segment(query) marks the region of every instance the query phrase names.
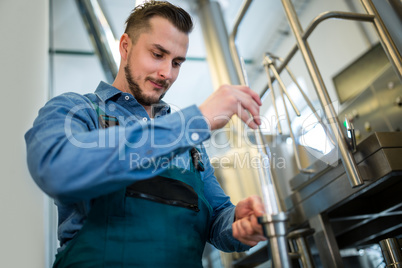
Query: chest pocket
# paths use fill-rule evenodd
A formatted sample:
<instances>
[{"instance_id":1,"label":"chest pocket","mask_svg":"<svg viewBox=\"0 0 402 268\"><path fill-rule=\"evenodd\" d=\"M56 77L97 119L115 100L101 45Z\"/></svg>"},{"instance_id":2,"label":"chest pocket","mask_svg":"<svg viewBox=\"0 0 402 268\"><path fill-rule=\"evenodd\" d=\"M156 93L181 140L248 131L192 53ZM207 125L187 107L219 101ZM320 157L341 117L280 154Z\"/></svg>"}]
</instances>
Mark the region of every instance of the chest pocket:
<instances>
[{"instance_id":1,"label":"chest pocket","mask_svg":"<svg viewBox=\"0 0 402 268\"><path fill-rule=\"evenodd\" d=\"M113 116L107 115L106 115L105 111L101 108L100 108L98 104L92 101L91 101L93 105L98 116L98 120L100 127L101 128L105 129L106 128L119 125L119 122L117 118Z\"/></svg>"}]
</instances>

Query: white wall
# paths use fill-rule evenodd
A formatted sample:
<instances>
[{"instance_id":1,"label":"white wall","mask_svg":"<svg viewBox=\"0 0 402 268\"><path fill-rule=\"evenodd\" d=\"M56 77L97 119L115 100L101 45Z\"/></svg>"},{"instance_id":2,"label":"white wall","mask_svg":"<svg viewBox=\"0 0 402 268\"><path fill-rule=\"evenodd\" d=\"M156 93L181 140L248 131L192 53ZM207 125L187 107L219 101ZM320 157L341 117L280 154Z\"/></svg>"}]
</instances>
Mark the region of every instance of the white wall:
<instances>
[{"instance_id":1,"label":"white wall","mask_svg":"<svg viewBox=\"0 0 402 268\"><path fill-rule=\"evenodd\" d=\"M0 154L1 158L0 203L1 218L0 223L0 267L18 267L41 268L45 267L45 219L44 215L45 197L31 179L27 168L25 146L23 135L32 124L38 110L44 103L47 97L48 65L48 0L0 0L0 75L1 99L0 111L1 117Z\"/></svg>"}]
</instances>

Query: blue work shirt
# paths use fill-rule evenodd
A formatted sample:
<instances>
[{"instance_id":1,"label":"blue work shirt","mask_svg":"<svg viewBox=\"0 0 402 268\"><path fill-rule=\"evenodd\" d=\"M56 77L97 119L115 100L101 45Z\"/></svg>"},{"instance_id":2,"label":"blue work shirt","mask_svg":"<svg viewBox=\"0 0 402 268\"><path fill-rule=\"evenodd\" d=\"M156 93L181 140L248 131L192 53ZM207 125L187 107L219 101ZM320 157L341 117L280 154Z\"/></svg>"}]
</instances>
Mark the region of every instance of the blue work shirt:
<instances>
[{"instance_id":1,"label":"blue work shirt","mask_svg":"<svg viewBox=\"0 0 402 268\"><path fill-rule=\"evenodd\" d=\"M54 199L58 209L58 235L61 251L82 227L91 207L91 199L114 192L139 180L154 177L172 164L182 168L190 169L189 150L195 146L200 149L205 169L201 174L204 185L205 196L213 209L212 222L209 242L222 251L244 251L250 248L232 237L232 225L234 218L234 207L229 198L223 191L214 175L214 170L201 143L210 137L210 128L196 105L171 113L168 105L163 102L153 107L154 118L150 119L146 111L131 94L123 92L102 81L94 93L83 95L72 93L66 93L52 99L41 109L32 127L25 135L29 171L37 184L44 192ZM111 121L117 120L119 125L104 129L100 128L95 102Z\"/></svg>"}]
</instances>

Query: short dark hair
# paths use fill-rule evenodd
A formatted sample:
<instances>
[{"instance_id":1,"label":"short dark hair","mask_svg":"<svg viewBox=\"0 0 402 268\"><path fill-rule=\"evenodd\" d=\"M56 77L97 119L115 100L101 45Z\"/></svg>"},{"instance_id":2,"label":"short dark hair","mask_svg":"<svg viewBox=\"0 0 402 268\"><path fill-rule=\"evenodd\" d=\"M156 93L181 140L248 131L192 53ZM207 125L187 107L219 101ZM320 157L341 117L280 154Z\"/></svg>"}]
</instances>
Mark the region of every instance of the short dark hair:
<instances>
[{"instance_id":1,"label":"short dark hair","mask_svg":"<svg viewBox=\"0 0 402 268\"><path fill-rule=\"evenodd\" d=\"M132 43L136 43L140 34L150 30L150 25L149 21L152 17L157 16L167 19L170 22L180 31L187 34L191 32L193 28L193 24L191 16L183 9L170 3L166 1L148 1L134 8L126 21L126 26L125 33L127 33L131 39Z\"/></svg>"}]
</instances>

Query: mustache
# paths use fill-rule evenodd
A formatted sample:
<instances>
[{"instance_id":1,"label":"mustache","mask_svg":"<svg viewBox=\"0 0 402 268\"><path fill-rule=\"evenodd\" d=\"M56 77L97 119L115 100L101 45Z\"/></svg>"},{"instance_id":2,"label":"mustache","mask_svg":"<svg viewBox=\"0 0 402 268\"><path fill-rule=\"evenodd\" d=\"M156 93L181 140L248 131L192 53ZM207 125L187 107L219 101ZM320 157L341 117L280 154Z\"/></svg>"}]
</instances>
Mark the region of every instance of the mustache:
<instances>
[{"instance_id":1,"label":"mustache","mask_svg":"<svg viewBox=\"0 0 402 268\"><path fill-rule=\"evenodd\" d=\"M162 86L162 87L167 88L169 87L169 82L166 80L160 79L156 79L149 77L147 77L146 80L148 80L152 82Z\"/></svg>"}]
</instances>

